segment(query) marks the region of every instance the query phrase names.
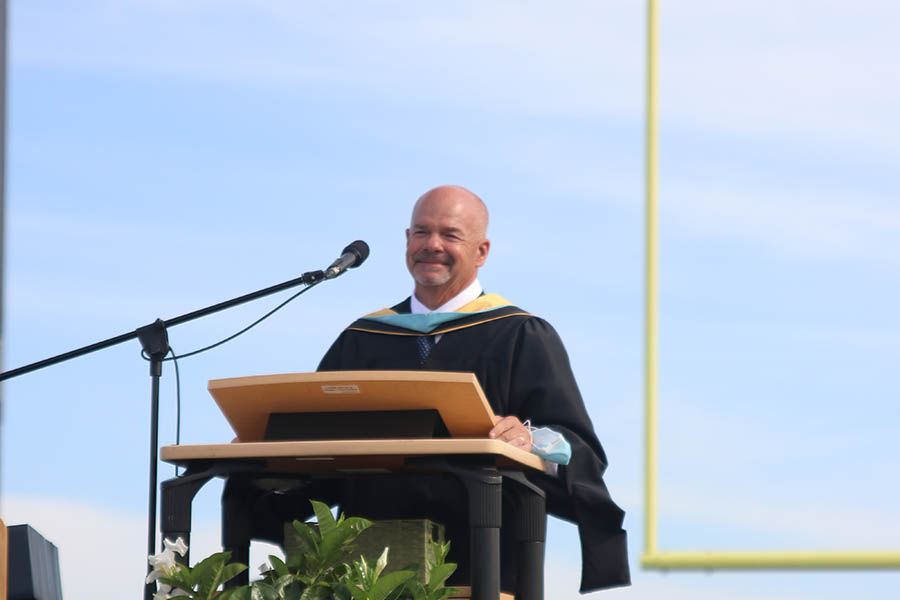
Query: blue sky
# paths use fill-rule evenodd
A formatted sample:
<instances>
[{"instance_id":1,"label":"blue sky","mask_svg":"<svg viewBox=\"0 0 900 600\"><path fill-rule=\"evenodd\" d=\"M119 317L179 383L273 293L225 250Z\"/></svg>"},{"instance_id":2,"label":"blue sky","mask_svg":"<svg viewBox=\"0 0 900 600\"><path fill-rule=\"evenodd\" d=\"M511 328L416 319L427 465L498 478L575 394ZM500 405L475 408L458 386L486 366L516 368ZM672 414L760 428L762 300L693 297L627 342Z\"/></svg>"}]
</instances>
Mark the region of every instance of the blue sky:
<instances>
[{"instance_id":1,"label":"blue sky","mask_svg":"<svg viewBox=\"0 0 900 600\"><path fill-rule=\"evenodd\" d=\"M373 251L366 265L305 295L252 332L211 353L182 362L183 443L228 441L232 433L204 388L211 378L312 370L334 337L355 316L398 301L412 288L402 261L404 229L413 199L434 185L457 182L479 193L490 206L492 253L480 277L485 287L552 321L565 342L594 423L611 461L607 482L627 514L635 586L603 595L632 598L808 598L887 597L900 583L897 573L654 573L639 570L642 532L643 3L543 2L439 3L86 1L77 3L11 1L4 368L12 368L282 281L328 264L350 240L366 239ZM791 2L764 4L740 1L661 3L660 258L660 543L662 549L893 549L900 534L897 506L898 454L892 440L900 420L895 407L900 349L900 209L896 200L900 90L894 33L899 11L889 2ZM121 589L138 589L143 571L150 377L134 342L4 383L1 514L7 523L29 522L60 547L66 598L121 598L122 591L89 588L97 537L103 537ZM180 354L230 334L278 303L273 298L170 330L170 342ZM554 522L548 552L548 598L576 597L578 551L573 527ZM216 548L219 484L209 484L195 500L195 551ZM174 442L174 374L168 364L163 379L160 441Z\"/></svg>"}]
</instances>

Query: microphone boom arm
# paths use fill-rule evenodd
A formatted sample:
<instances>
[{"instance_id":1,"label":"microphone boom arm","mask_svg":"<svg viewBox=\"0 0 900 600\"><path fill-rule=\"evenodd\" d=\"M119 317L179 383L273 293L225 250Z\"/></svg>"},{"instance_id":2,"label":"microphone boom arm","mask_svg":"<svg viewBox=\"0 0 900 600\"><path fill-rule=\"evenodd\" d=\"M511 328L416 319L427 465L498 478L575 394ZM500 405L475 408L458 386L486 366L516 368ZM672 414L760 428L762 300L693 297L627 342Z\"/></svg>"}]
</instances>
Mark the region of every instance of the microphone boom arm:
<instances>
[{"instance_id":1,"label":"microphone boom arm","mask_svg":"<svg viewBox=\"0 0 900 600\"><path fill-rule=\"evenodd\" d=\"M151 324L123 334L48 358L20 367L0 373L0 382L9 379L80 356L140 337L140 332L146 328L155 327L161 321L166 328L199 318L302 284L311 285L325 279L324 271L318 270L304 273L301 277L232 299L167 320L158 320ZM151 355L152 349L144 348Z\"/></svg>"},{"instance_id":2,"label":"microphone boom arm","mask_svg":"<svg viewBox=\"0 0 900 600\"><path fill-rule=\"evenodd\" d=\"M0 382L9 379L133 339L138 338L150 361L151 391L151 412L148 526L147 552L149 556L155 553L156 526L158 446L159 380L162 373L162 362L169 350L167 328L196 319L287 289L304 284L310 287L341 274L344 270L358 266L368 257L369 249L365 242L358 240L345 247L341 258L325 271L319 270L304 273L300 277L167 320L158 319L150 324L120 335L4 372L0 373ZM152 600L153 592L152 583L144 585L144 600Z\"/></svg>"}]
</instances>

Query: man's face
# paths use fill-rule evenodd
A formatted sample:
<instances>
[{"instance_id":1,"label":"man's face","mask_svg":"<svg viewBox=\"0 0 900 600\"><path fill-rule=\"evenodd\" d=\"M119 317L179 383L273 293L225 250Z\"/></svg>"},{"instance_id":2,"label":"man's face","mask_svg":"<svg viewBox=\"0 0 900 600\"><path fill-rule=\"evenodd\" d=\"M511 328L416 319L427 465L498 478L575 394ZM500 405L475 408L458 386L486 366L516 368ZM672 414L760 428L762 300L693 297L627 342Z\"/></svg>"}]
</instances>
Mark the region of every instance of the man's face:
<instances>
[{"instance_id":1,"label":"man's face","mask_svg":"<svg viewBox=\"0 0 900 600\"><path fill-rule=\"evenodd\" d=\"M476 278L478 269L486 260L490 243L483 237L486 224L483 215L483 209L470 198L457 192L447 191L428 194L418 202L413 213L410 227L406 232L407 243L406 258L408 268L417 285L438 292L445 301L460 292Z\"/></svg>"}]
</instances>

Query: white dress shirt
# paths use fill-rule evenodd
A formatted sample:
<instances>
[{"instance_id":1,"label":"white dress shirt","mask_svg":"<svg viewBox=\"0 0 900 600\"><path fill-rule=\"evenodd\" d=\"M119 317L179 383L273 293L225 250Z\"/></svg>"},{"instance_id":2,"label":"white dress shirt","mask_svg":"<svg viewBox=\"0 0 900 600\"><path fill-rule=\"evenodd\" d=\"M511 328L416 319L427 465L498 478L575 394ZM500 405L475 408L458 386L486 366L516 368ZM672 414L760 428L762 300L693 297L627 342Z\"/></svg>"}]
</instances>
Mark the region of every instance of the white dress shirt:
<instances>
[{"instance_id":1,"label":"white dress shirt","mask_svg":"<svg viewBox=\"0 0 900 600\"><path fill-rule=\"evenodd\" d=\"M483 289L476 277L473 282L458 294L432 311L426 306L416 297L415 292L411 293L411 314L422 314L448 312L454 312L461 307L476 299L483 293ZM441 340L442 334L434 336L434 342L437 343Z\"/></svg>"}]
</instances>

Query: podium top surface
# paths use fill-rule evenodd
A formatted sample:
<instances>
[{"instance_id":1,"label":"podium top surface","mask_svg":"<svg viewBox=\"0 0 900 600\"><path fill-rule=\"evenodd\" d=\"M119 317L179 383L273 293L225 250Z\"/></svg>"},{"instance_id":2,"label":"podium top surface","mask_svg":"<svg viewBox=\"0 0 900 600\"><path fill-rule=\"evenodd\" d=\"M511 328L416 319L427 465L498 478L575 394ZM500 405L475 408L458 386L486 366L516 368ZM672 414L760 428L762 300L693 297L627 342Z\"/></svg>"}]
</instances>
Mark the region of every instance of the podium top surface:
<instances>
[{"instance_id":1,"label":"podium top surface","mask_svg":"<svg viewBox=\"0 0 900 600\"><path fill-rule=\"evenodd\" d=\"M403 459L408 457L427 456L493 455L498 466L546 470L546 463L540 457L499 440L485 439L444 439L291 441L283 442L244 442L224 444L178 445L165 446L161 448L161 460L175 464L186 465L194 461L223 461L249 459L264 459L279 465L278 470L305 471L325 468L366 467L403 468Z\"/></svg>"},{"instance_id":2,"label":"podium top surface","mask_svg":"<svg viewBox=\"0 0 900 600\"><path fill-rule=\"evenodd\" d=\"M438 410L451 436L455 438L484 438L492 427L494 414L474 374L469 373L419 371L333 371L327 372L280 374L209 380L208 389L239 438L243 442L263 441L269 414L276 413L368 411L379 410L411 410L434 409Z\"/></svg>"}]
</instances>

